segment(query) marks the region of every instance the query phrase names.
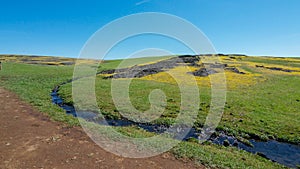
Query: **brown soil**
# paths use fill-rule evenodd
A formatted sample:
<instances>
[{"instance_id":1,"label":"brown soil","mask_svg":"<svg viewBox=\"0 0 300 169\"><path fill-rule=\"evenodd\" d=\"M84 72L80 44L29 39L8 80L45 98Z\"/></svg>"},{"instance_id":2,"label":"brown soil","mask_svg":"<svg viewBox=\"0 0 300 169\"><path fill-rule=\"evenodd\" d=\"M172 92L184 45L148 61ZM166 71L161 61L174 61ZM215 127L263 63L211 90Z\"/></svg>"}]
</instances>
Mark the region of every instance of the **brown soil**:
<instances>
[{"instance_id":1,"label":"brown soil","mask_svg":"<svg viewBox=\"0 0 300 169\"><path fill-rule=\"evenodd\" d=\"M20 100L16 95L2 88L0 88L0 161L0 168L49 168L53 169L64 168L70 168L74 169L81 168L128 168L132 169L137 168L168 168L172 169L177 168L205 168L202 166L197 166L191 161L177 160L171 154L167 153L155 157L140 159L132 159L120 157L105 151L95 144L83 131L80 127L68 127L62 123L54 122L50 120L47 116L37 111L29 105Z\"/></svg>"}]
</instances>

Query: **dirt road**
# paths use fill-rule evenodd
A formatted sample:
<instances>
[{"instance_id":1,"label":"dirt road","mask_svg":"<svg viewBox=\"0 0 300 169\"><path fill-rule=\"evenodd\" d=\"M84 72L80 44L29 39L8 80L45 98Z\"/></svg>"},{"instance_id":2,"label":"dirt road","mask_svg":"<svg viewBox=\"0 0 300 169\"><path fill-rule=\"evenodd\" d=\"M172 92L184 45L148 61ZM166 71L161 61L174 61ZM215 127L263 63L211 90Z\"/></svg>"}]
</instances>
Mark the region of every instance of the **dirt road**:
<instances>
[{"instance_id":1,"label":"dirt road","mask_svg":"<svg viewBox=\"0 0 300 169\"><path fill-rule=\"evenodd\" d=\"M0 169L11 168L46 168L57 169L62 168L66 169L70 168L74 169L81 168L126 168L130 169L139 168L168 168L172 169L179 168L205 168L196 166L191 161L185 162L182 160L177 160L170 154L166 153L155 157L143 159L130 159L120 157L105 151L90 140L80 127L68 127L61 123L51 121L48 117L37 111L27 104L22 101L14 94L0 87Z\"/></svg>"}]
</instances>

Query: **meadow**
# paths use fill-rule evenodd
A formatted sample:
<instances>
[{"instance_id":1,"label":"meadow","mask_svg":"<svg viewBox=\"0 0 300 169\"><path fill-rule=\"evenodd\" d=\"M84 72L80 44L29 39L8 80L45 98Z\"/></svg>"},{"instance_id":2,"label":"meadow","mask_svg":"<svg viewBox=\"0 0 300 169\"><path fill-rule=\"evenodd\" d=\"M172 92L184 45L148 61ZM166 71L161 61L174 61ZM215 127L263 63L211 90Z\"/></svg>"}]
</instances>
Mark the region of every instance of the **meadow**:
<instances>
[{"instance_id":1,"label":"meadow","mask_svg":"<svg viewBox=\"0 0 300 169\"><path fill-rule=\"evenodd\" d=\"M246 140L254 138L261 141L274 140L299 144L300 140L300 119L299 115L300 105L300 58L292 58L254 57L242 56L220 56L222 63L235 67L246 74L240 74L225 70L227 85L227 97L223 116L217 130ZM54 120L63 122L71 126L79 125L78 119L66 114L62 109L51 103L50 91L57 85L72 79L75 60L49 57L9 56L0 56L3 63L3 69L0 73L0 85L18 94L22 99L31 104L40 111L48 115ZM283 168L285 167L257 155L232 147L227 147L207 142L200 144L192 140L188 142L182 142L170 151L177 157L191 159L197 163L203 164L209 167L224 168ZM149 110L150 104L148 98L150 92L155 89L160 89L165 92L167 103L164 113L151 123L169 125L173 123L179 112L180 106L180 95L178 86L168 74L161 72L140 78L133 78L130 85L130 99L135 108L141 111ZM96 90L98 106L106 118L115 119L121 118L119 111L114 104L111 95L111 79L106 79L104 73L96 76ZM196 77L200 96L200 107L194 128L201 128L209 111L211 98L210 94L211 90L208 77ZM152 134L134 126L115 128L120 132L133 137L144 137ZM72 95L72 83L61 86L59 93L66 103L73 104ZM122 67L127 67L149 63L170 58L170 57L133 59ZM114 69L123 61L117 60L102 62L98 68L99 72L105 70ZM294 71L288 72L268 69L274 67ZM188 75L177 67L170 70ZM88 63L82 61L83 65Z\"/></svg>"},{"instance_id":2,"label":"meadow","mask_svg":"<svg viewBox=\"0 0 300 169\"><path fill-rule=\"evenodd\" d=\"M252 137L258 138L262 140L274 139L297 144L300 140L299 110L300 106L299 97L300 96L299 85L300 65L297 65L300 59L289 59L265 58L243 57L235 57L235 59L230 59L227 57L223 57L221 62L231 65L237 66L240 71L246 72L246 74L241 74L225 71L227 84L227 95L225 108L222 120L218 128L226 131L236 136L240 136L248 139ZM177 117L180 107L180 95L178 86L174 79L166 73L162 72L157 74L132 79L130 86L130 91L131 101L135 108L142 112L147 110L150 106L148 99L150 92L155 89L160 89L165 92L168 101L165 111L160 118L152 123L171 124L173 119ZM103 76L98 75L96 79L96 95L102 97L97 97L98 105L103 112L111 118L120 118L118 111L113 102L111 94L111 79L103 79ZM209 110L211 100L210 95L211 89L209 83L209 77L196 77L199 86L200 106L196 127L202 127ZM284 67L299 71L299 72L286 72L264 69L254 66L262 64L266 66ZM60 92L62 96L67 102L72 103L71 90L71 84L67 84ZM115 68L122 61L119 60L115 61L108 61L100 66L99 71ZM180 73L186 74L185 71Z\"/></svg>"}]
</instances>

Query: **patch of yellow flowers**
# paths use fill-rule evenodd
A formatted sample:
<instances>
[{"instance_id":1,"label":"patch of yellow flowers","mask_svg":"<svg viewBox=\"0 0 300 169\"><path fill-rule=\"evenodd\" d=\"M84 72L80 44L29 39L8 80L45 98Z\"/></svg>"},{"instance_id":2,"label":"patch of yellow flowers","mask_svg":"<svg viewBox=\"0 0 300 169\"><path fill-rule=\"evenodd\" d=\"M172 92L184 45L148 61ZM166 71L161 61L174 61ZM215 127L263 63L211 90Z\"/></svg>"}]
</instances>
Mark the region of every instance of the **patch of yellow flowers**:
<instances>
[{"instance_id":1,"label":"patch of yellow flowers","mask_svg":"<svg viewBox=\"0 0 300 169\"><path fill-rule=\"evenodd\" d=\"M242 85L247 85L247 86L255 84L260 80L255 77L257 77L262 76L258 74L253 74L248 72L245 74L239 74L229 71L220 71L220 73L213 74L206 77L202 77L194 76L193 75L188 73L188 72L192 72L197 70L200 69L196 67L186 66L182 65L169 70L165 72L161 72L156 74L145 76L140 79L149 80L174 84L191 84L189 85L196 84L202 86L208 87L215 83L227 83L227 87L230 88L235 88ZM246 72L246 71L240 69L241 71Z\"/></svg>"}]
</instances>

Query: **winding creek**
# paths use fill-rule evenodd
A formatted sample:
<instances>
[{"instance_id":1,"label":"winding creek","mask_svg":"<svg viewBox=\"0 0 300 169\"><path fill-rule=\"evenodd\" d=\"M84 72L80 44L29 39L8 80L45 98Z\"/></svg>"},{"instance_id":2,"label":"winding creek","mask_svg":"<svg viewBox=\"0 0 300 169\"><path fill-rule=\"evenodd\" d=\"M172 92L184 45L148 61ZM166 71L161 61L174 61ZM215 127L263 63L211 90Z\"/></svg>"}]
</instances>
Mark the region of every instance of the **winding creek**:
<instances>
[{"instance_id":1,"label":"winding creek","mask_svg":"<svg viewBox=\"0 0 300 169\"><path fill-rule=\"evenodd\" d=\"M248 141L254 146L247 145L241 142L233 136L226 135L224 132L220 132L221 134L217 136L213 135L208 141L219 145L229 146L233 146L251 153L256 154L273 161L273 162L277 162L291 168L297 168L297 165L300 165L300 146L292 144L270 140L266 142L258 141L253 139ZM97 119L98 115L92 112L83 112L85 113L76 112L74 106L65 104L63 99L59 96L58 92L61 85L71 82L69 81L57 86L53 89L51 93L52 103L57 105L65 110L67 114L82 118L88 121L103 125L108 124L112 126L128 126L135 125L149 132L161 133L167 130L166 126L150 124L138 123L134 122L124 119L113 120ZM189 133L185 136L185 140L188 140L190 138L198 138L199 132L194 128L192 128Z\"/></svg>"}]
</instances>

